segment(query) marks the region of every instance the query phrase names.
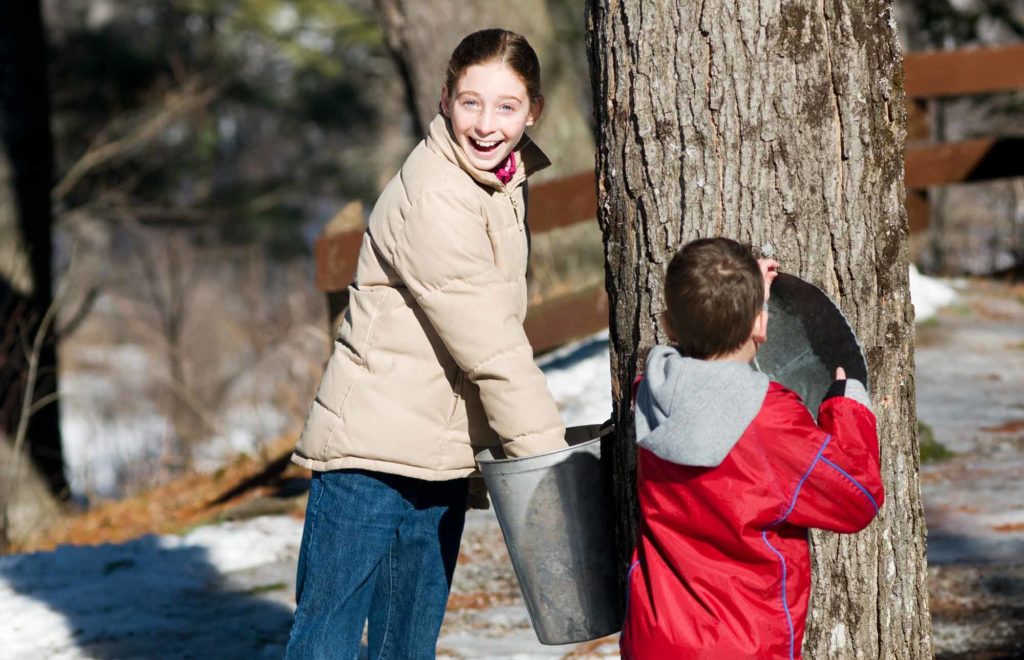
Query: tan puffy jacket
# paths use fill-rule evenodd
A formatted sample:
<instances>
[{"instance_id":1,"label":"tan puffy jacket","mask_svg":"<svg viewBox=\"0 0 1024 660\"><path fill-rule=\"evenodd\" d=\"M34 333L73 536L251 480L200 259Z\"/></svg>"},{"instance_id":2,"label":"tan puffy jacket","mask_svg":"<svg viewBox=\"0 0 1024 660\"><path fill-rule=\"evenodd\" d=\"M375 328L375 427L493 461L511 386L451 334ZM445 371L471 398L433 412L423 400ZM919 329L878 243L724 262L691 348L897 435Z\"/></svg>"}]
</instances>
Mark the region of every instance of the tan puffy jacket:
<instances>
[{"instance_id":1,"label":"tan puffy jacket","mask_svg":"<svg viewBox=\"0 0 1024 660\"><path fill-rule=\"evenodd\" d=\"M528 246L524 193L526 176L550 164L542 152L526 138L516 151L518 171L506 186L491 173L474 169L455 142L445 118L439 115L430 125L428 137L417 146L375 204L361 248L347 312L292 460L316 471L357 468L432 480L456 479L473 473L475 452L501 442L509 455L522 456L564 447L564 426L523 330L527 302L526 273Z\"/></svg>"}]
</instances>

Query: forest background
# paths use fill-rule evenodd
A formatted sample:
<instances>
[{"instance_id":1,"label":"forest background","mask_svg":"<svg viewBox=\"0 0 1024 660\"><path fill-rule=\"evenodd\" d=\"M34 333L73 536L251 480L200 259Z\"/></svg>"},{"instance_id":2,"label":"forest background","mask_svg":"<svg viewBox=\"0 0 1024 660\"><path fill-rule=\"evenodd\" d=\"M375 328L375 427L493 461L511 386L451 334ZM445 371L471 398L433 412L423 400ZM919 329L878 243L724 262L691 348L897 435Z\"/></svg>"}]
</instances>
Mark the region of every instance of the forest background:
<instances>
[{"instance_id":1,"label":"forest background","mask_svg":"<svg viewBox=\"0 0 1024 660\"><path fill-rule=\"evenodd\" d=\"M479 2L456 3L413 26L397 25L395 0L44 0L43 9L56 183L51 195L55 246L53 265L63 444L71 498L79 503L122 497L195 469L216 470L239 453L259 454L298 429L318 379L330 337L326 303L313 284L312 241L323 231L355 227L362 223L376 196L417 141L439 93L445 59L461 35L455 15L475 12ZM532 0L508 16L510 27L526 33L541 55L549 106L533 136L556 164L541 176L547 180L592 168L594 151L582 1ZM920 269L947 275L1004 271L1024 264L1024 180L937 189L932 197L943 231L914 237L913 254ZM998 44L1024 40L1024 3L1011 0L901 0L895 3L904 51ZM600 229L593 223L547 233L535 243L530 297L535 301L604 281ZM1024 94L1013 93L931 102L930 121L935 139L952 140L1019 131ZM8 214L0 214L0 270L16 285L28 270ZM432 42L437 63L411 61L399 38L404 29ZM436 90L424 88L416 64L436 67Z\"/></svg>"}]
</instances>

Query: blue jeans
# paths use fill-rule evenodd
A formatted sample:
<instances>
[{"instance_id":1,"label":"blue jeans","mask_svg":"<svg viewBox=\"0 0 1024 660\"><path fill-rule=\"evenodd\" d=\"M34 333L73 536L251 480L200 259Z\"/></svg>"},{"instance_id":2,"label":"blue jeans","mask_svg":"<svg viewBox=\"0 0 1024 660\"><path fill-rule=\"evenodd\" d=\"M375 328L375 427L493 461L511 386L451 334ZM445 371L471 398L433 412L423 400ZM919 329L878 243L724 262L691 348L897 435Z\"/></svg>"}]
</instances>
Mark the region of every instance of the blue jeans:
<instances>
[{"instance_id":1,"label":"blue jeans","mask_svg":"<svg viewBox=\"0 0 1024 660\"><path fill-rule=\"evenodd\" d=\"M314 474L311 484L298 563L295 617L285 658L358 658L364 625L368 620L368 648L370 660L434 658L436 643L446 606L464 524L468 479L434 482L360 470L342 470Z\"/></svg>"}]
</instances>

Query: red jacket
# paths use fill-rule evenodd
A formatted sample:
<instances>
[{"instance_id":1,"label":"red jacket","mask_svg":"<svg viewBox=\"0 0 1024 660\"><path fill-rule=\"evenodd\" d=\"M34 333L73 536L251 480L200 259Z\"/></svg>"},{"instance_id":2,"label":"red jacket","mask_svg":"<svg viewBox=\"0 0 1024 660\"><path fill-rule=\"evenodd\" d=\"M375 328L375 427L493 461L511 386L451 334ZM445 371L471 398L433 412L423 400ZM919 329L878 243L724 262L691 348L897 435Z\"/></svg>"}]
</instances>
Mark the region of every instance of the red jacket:
<instances>
[{"instance_id":1,"label":"red jacket","mask_svg":"<svg viewBox=\"0 0 1024 660\"><path fill-rule=\"evenodd\" d=\"M684 658L800 658L811 582L808 527L850 533L866 527L883 503L875 419L868 407L843 396L827 398L821 406L817 426L798 396L775 381L768 385L761 408L722 461L715 467L684 466L664 459L642 446L638 451L638 490L641 518L638 541L629 573L626 616L620 643L623 657L641 659Z\"/></svg>"}]
</instances>

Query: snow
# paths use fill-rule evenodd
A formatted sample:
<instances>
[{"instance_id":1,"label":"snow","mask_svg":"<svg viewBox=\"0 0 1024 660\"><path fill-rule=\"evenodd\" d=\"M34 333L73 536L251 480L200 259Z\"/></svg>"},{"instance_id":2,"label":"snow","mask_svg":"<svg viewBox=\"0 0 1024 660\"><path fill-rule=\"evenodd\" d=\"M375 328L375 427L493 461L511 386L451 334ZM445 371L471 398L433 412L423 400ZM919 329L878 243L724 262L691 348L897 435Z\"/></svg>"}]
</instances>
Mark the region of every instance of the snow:
<instances>
[{"instance_id":1,"label":"snow","mask_svg":"<svg viewBox=\"0 0 1024 660\"><path fill-rule=\"evenodd\" d=\"M0 558L0 616L6 624L0 628L0 648L6 658L181 657L205 637L224 648L223 657L243 657L242 650L264 653L269 645L254 630L276 631L278 640L286 636L293 609L288 603L293 587L286 577L293 572L303 522L291 517L275 516L199 528L184 536L148 536L122 544L87 547L63 546L51 552ZM274 576L268 581L259 569L276 565L285 566L285 577Z\"/></svg>"},{"instance_id":2,"label":"snow","mask_svg":"<svg viewBox=\"0 0 1024 660\"><path fill-rule=\"evenodd\" d=\"M62 432L70 485L73 495L86 499L94 497L113 498L121 496L123 484L145 482L150 475L159 473L161 462L167 460L174 429L151 394L157 369L151 356L136 345L119 345L83 348L77 359L88 365L102 365L102 368L82 368L62 374L60 382L62 406ZM194 463L197 470L212 471L240 453L255 454L263 442L277 437L294 422L272 404L273 394L262 393L231 403L217 415L218 430L197 449ZM250 380L259 384L258 374L254 373ZM242 382L242 386L254 387L252 383Z\"/></svg>"},{"instance_id":3,"label":"snow","mask_svg":"<svg viewBox=\"0 0 1024 660\"><path fill-rule=\"evenodd\" d=\"M146 391L152 377L152 365L149 356L138 346L121 344L110 347L93 347L83 350L80 359L82 363L109 366L109 370L91 369L72 370L61 375L62 428L63 444L72 492L79 496L99 495L111 498L119 493L118 483L129 477L126 470L159 464L164 439L172 432L168 422L149 398L138 394Z\"/></svg>"},{"instance_id":4,"label":"snow","mask_svg":"<svg viewBox=\"0 0 1024 660\"><path fill-rule=\"evenodd\" d=\"M281 657L293 610L294 573L303 522L292 517L268 516L245 521L204 526L181 536L149 536L123 544L88 547L60 547L56 551L0 558L0 650L9 658L176 657L195 655L198 649L214 649L217 657ZM87 479L91 490L108 490L115 474L97 469L115 459L138 459L130 439L142 433L160 435L163 423L149 411L120 425L73 404L76 395L90 386L112 398L118 395L112 383L64 381L69 395L64 422L69 442L68 454L79 489ZM611 413L608 332L603 332L538 359L567 425L602 423ZM444 638L444 646L471 658L549 658L556 650L540 647L526 635L486 640L462 633ZM909 283L919 322L956 297L950 285L921 275L912 267ZM127 353L123 372L133 376L145 370L138 357ZM496 610L486 616L522 619L526 610ZM99 450L87 440L98 437L109 438L109 446ZM236 448L246 444L241 437L226 442ZM272 427L280 423L273 415L265 423Z\"/></svg>"},{"instance_id":5,"label":"snow","mask_svg":"<svg viewBox=\"0 0 1024 660\"><path fill-rule=\"evenodd\" d=\"M608 341L608 332L604 331L586 339L567 346L541 357L537 362L544 372L550 389L562 414L564 423L568 426L599 424L611 417L612 411L610 363Z\"/></svg>"},{"instance_id":6,"label":"snow","mask_svg":"<svg viewBox=\"0 0 1024 660\"><path fill-rule=\"evenodd\" d=\"M915 311L915 322L921 322L934 316L939 308L949 305L956 297L956 292L950 285L938 279L920 274L915 265L911 264L909 275L911 296Z\"/></svg>"}]
</instances>

